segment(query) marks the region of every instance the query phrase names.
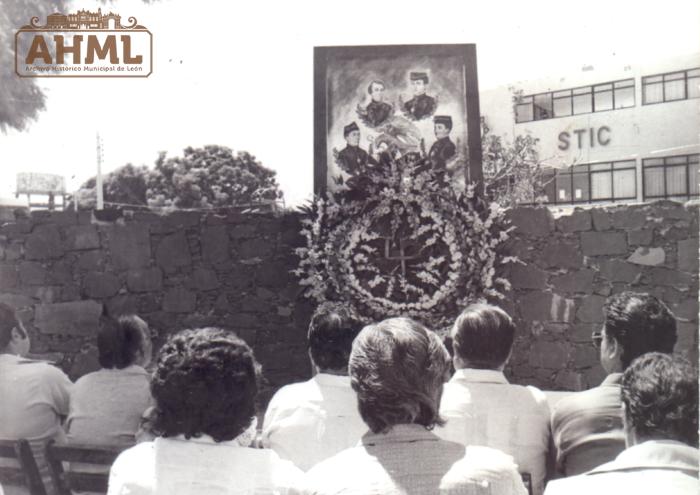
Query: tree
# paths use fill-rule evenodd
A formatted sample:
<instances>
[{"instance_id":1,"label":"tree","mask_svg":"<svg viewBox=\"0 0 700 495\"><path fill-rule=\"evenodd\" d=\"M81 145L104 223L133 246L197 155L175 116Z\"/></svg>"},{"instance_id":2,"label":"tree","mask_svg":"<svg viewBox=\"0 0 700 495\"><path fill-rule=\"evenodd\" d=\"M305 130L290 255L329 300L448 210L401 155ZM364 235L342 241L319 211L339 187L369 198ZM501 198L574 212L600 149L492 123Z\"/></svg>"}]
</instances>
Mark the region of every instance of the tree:
<instances>
[{"instance_id":1,"label":"tree","mask_svg":"<svg viewBox=\"0 0 700 495\"><path fill-rule=\"evenodd\" d=\"M185 148L183 157L166 158L165 152L160 153L153 170L143 166L138 167L128 164L103 177L104 202L134 205L187 208L210 208L252 204L281 198L282 194L275 178L276 172L265 167L247 152L233 152L230 148L209 144L203 148ZM84 208L94 207L96 178L90 178L76 194L77 203Z\"/></svg>"},{"instance_id":2,"label":"tree","mask_svg":"<svg viewBox=\"0 0 700 495\"><path fill-rule=\"evenodd\" d=\"M517 135L513 143L505 143L502 137L493 135L483 116L481 120L484 187L486 195L505 207L513 206L524 203L531 204L544 201L544 189L545 181L537 147L538 140L529 135Z\"/></svg>"}]
</instances>

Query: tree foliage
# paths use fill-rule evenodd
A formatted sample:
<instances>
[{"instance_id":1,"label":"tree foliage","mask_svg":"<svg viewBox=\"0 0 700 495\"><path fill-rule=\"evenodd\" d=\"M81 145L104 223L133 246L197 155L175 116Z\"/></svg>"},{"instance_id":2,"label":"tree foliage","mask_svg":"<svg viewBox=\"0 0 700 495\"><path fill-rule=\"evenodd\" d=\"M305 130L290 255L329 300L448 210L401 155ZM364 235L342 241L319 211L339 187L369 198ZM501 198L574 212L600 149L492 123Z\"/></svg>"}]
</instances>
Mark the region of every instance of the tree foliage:
<instances>
[{"instance_id":1,"label":"tree foliage","mask_svg":"<svg viewBox=\"0 0 700 495\"><path fill-rule=\"evenodd\" d=\"M483 116L481 120L484 187L487 196L496 201L502 206L507 207L519 204L531 204L540 202L544 200L544 189L545 181L543 177L542 165L537 148L538 139L528 135L517 135L513 143L506 143L501 136L493 135Z\"/></svg>"},{"instance_id":2,"label":"tree foliage","mask_svg":"<svg viewBox=\"0 0 700 495\"><path fill-rule=\"evenodd\" d=\"M276 172L265 167L247 152L234 152L229 148L216 145L209 145L202 148L186 148L182 157L167 157L164 152L160 153L153 169L143 166L138 167L128 164L103 177L104 202L135 205L185 208L213 208L252 204L281 198L282 194L276 181ZM81 207L92 207L95 194L96 179L92 178L85 183L76 196Z\"/></svg>"}]
</instances>

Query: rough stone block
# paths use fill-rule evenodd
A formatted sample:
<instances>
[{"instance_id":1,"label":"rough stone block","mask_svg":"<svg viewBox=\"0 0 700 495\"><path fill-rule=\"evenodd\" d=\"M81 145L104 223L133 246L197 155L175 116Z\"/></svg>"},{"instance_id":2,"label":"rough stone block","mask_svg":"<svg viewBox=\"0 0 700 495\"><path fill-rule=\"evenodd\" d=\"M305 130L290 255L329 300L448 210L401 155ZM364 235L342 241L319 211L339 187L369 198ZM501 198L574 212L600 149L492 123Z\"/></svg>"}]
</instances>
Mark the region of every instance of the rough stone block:
<instances>
[{"instance_id":1,"label":"rough stone block","mask_svg":"<svg viewBox=\"0 0 700 495\"><path fill-rule=\"evenodd\" d=\"M187 240L184 231L179 231L163 238L156 249L156 263L167 271L172 271L178 267L186 266L190 266L192 261Z\"/></svg>"},{"instance_id":2,"label":"rough stone block","mask_svg":"<svg viewBox=\"0 0 700 495\"><path fill-rule=\"evenodd\" d=\"M274 244L271 240L263 238L257 238L255 239L245 240L240 243L237 250L239 257L244 259L248 258L263 257L263 258L268 256L273 252Z\"/></svg>"},{"instance_id":3,"label":"rough stone block","mask_svg":"<svg viewBox=\"0 0 700 495\"><path fill-rule=\"evenodd\" d=\"M659 285L677 287L689 286L692 281L692 275L688 273L661 267L655 267L651 269L651 283L654 285Z\"/></svg>"},{"instance_id":4,"label":"rough stone block","mask_svg":"<svg viewBox=\"0 0 700 495\"><path fill-rule=\"evenodd\" d=\"M548 208L544 207L537 208L527 207L518 207L508 211L507 218L516 229L514 233L536 236L544 236L550 233L554 228L554 220L552 215Z\"/></svg>"},{"instance_id":5,"label":"rough stone block","mask_svg":"<svg viewBox=\"0 0 700 495\"><path fill-rule=\"evenodd\" d=\"M612 226L612 222L608 211L604 209L595 208L590 210L591 216L593 223L594 229L597 231L602 231L609 230Z\"/></svg>"},{"instance_id":6,"label":"rough stone block","mask_svg":"<svg viewBox=\"0 0 700 495\"><path fill-rule=\"evenodd\" d=\"M40 260L61 258L64 253L64 248L59 229L56 225L47 224L36 226L27 238L25 245L25 259L30 260Z\"/></svg>"},{"instance_id":7,"label":"rough stone block","mask_svg":"<svg viewBox=\"0 0 700 495\"><path fill-rule=\"evenodd\" d=\"M100 238L97 229L91 225L70 226L66 231L66 248L69 250L75 250L98 249L100 246Z\"/></svg>"},{"instance_id":8,"label":"rough stone block","mask_svg":"<svg viewBox=\"0 0 700 495\"><path fill-rule=\"evenodd\" d=\"M568 335L569 340L573 342L580 343L588 343L592 345L592 341L591 336L593 332L600 331L602 325L598 323L576 323L572 328Z\"/></svg>"},{"instance_id":9,"label":"rough stone block","mask_svg":"<svg viewBox=\"0 0 700 495\"><path fill-rule=\"evenodd\" d=\"M600 366L594 366L588 369L584 370L585 389L587 389L599 386L607 376L607 373L603 367L599 365Z\"/></svg>"},{"instance_id":10,"label":"rough stone block","mask_svg":"<svg viewBox=\"0 0 700 495\"><path fill-rule=\"evenodd\" d=\"M0 264L0 290L3 290L16 287L18 282L18 275L17 268L15 264Z\"/></svg>"},{"instance_id":11,"label":"rough stone block","mask_svg":"<svg viewBox=\"0 0 700 495\"><path fill-rule=\"evenodd\" d=\"M576 368L588 368L600 365L600 355L598 350L593 346L592 341L586 344L574 346L573 353L573 366Z\"/></svg>"},{"instance_id":12,"label":"rough stone block","mask_svg":"<svg viewBox=\"0 0 700 495\"><path fill-rule=\"evenodd\" d=\"M71 379L75 380L86 374L99 370L101 367L99 363L98 350L95 345L90 345L82 349L77 355L76 355L68 374Z\"/></svg>"},{"instance_id":13,"label":"rough stone block","mask_svg":"<svg viewBox=\"0 0 700 495\"><path fill-rule=\"evenodd\" d=\"M135 270L130 270L127 275L126 283L129 290L135 292L143 292L158 291L162 289L163 279L161 268L154 267Z\"/></svg>"},{"instance_id":14,"label":"rough stone block","mask_svg":"<svg viewBox=\"0 0 700 495\"><path fill-rule=\"evenodd\" d=\"M529 361L530 366L537 368L557 369L557 370L565 368L569 357L568 347L564 343L544 342L537 342L531 346L530 350Z\"/></svg>"},{"instance_id":15,"label":"rough stone block","mask_svg":"<svg viewBox=\"0 0 700 495\"><path fill-rule=\"evenodd\" d=\"M579 321L584 322L595 323L604 322L603 306L606 298L595 295L589 295L580 300L580 305L576 315Z\"/></svg>"},{"instance_id":16,"label":"rough stone block","mask_svg":"<svg viewBox=\"0 0 700 495\"><path fill-rule=\"evenodd\" d=\"M592 221L591 220L591 216L589 212L585 210L576 210L570 215L563 216L557 219L556 222L557 230L566 233L591 230Z\"/></svg>"},{"instance_id":17,"label":"rough stone block","mask_svg":"<svg viewBox=\"0 0 700 495\"><path fill-rule=\"evenodd\" d=\"M234 226L231 230L231 237L235 239L253 238L259 235L258 231L255 225L249 224L242 224Z\"/></svg>"},{"instance_id":18,"label":"rough stone block","mask_svg":"<svg viewBox=\"0 0 700 495\"><path fill-rule=\"evenodd\" d=\"M117 224L110 226L106 229L108 240L109 251L115 268L120 269L128 269L139 268L148 266L151 256L149 229L147 224L130 223L122 226Z\"/></svg>"},{"instance_id":19,"label":"rough stone block","mask_svg":"<svg viewBox=\"0 0 700 495\"><path fill-rule=\"evenodd\" d=\"M196 294L183 288L172 288L165 293L163 300L163 309L165 312L180 313L185 313L194 311L196 304Z\"/></svg>"},{"instance_id":20,"label":"rough stone block","mask_svg":"<svg viewBox=\"0 0 700 495\"><path fill-rule=\"evenodd\" d=\"M240 311L248 313L263 313L271 311L272 305L270 302L255 296L246 296L240 303Z\"/></svg>"},{"instance_id":21,"label":"rough stone block","mask_svg":"<svg viewBox=\"0 0 700 495\"><path fill-rule=\"evenodd\" d=\"M257 280L258 284L269 287L274 287L278 288L283 287L292 282L294 277L289 271L291 267L279 262L273 262L271 263L266 263L260 266L257 272Z\"/></svg>"},{"instance_id":22,"label":"rough stone block","mask_svg":"<svg viewBox=\"0 0 700 495\"><path fill-rule=\"evenodd\" d=\"M216 289L220 286L220 284L215 271L204 268L198 268L193 271L190 284L196 289L206 291Z\"/></svg>"},{"instance_id":23,"label":"rough stone block","mask_svg":"<svg viewBox=\"0 0 700 495\"><path fill-rule=\"evenodd\" d=\"M639 266L616 259L602 259L598 261L599 272L601 276L607 280L613 282L623 282L630 283L634 282L641 273L643 269Z\"/></svg>"},{"instance_id":24,"label":"rough stone block","mask_svg":"<svg viewBox=\"0 0 700 495\"><path fill-rule=\"evenodd\" d=\"M33 297L38 300L42 303L48 304L61 301L61 289L57 287L45 286L34 287Z\"/></svg>"},{"instance_id":25,"label":"rough stone block","mask_svg":"<svg viewBox=\"0 0 700 495\"><path fill-rule=\"evenodd\" d=\"M599 233L601 232L581 232L581 244L583 254L587 256L608 255L625 254L627 251L627 243L625 234L621 232Z\"/></svg>"},{"instance_id":26,"label":"rough stone block","mask_svg":"<svg viewBox=\"0 0 700 495\"><path fill-rule=\"evenodd\" d=\"M0 303L6 304L10 306L16 310L27 307L33 306L35 301L30 297L24 295L7 293L0 293Z\"/></svg>"},{"instance_id":27,"label":"rough stone block","mask_svg":"<svg viewBox=\"0 0 700 495\"><path fill-rule=\"evenodd\" d=\"M579 268L583 265L583 256L579 250L578 245L560 240L552 239L542 250L540 259L547 267L570 268L574 269Z\"/></svg>"},{"instance_id":28,"label":"rough stone block","mask_svg":"<svg viewBox=\"0 0 700 495\"><path fill-rule=\"evenodd\" d=\"M23 245L19 242L13 242L5 247L5 259L8 261L15 261L21 259L23 255Z\"/></svg>"},{"instance_id":29,"label":"rough stone block","mask_svg":"<svg viewBox=\"0 0 700 495\"><path fill-rule=\"evenodd\" d=\"M95 298L104 298L113 296L118 292L122 285L121 281L116 275L109 273L90 272L85 276L83 284L85 293L88 297Z\"/></svg>"},{"instance_id":30,"label":"rough stone block","mask_svg":"<svg viewBox=\"0 0 700 495\"><path fill-rule=\"evenodd\" d=\"M617 209L612 212L612 219L614 227L621 230L628 230L641 229L646 224L647 215L644 210L636 208L633 206L624 206L618 209Z\"/></svg>"},{"instance_id":31,"label":"rough stone block","mask_svg":"<svg viewBox=\"0 0 700 495\"><path fill-rule=\"evenodd\" d=\"M70 283L73 279L72 274L69 267L66 263L62 262L55 262L52 266L48 273L48 283L55 285L62 285Z\"/></svg>"},{"instance_id":32,"label":"rough stone block","mask_svg":"<svg viewBox=\"0 0 700 495\"><path fill-rule=\"evenodd\" d=\"M229 238L226 226L209 226L202 229L202 233L201 242L203 259L208 262L214 264L224 262L229 259Z\"/></svg>"},{"instance_id":33,"label":"rough stone block","mask_svg":"<svg viewBox=\"0 0 700 495\"><path fill-rule=\"evenodd\" d=\"M686 239L690 236L688 226L683 226L682 228L676 227L672 227L664 229L659 232L659 238L665 241L677 241Z\"/></svg>"},{"instance_id":34,"label":"rough stone block","mask_svg":"<svg viewBox=\"0 0 700 495\"><path fill-rule=\"evenodd\" d=\"M102 250L86 251L80 255L75 266L80 270L91 271L98 271L104 268L106 264L105 254Z\"/></svg>"},{"instance_id":35,"label":"rough stone block","mask_svg":"<svg viewBox=\"0 0 700 495\"><path fill-rule=\"evenodd\" d=\"M101 304L95 301L89 300L50 304L41 304L36 306L34 325L44 334L60 334L82 336L93 335L97 332L99 320L103 310Z\"/></svg>"},{"instance_id":36,"label":"rough stone block","mask_svg":"<svg viewBox=\"0 0 700 495\"><path fill-rule=\"evenodd\" d=\"M634 246L636 245L647 246L651 244L653 240L653 229L638 229L634 230L628 231L628 244Z\"/></svg>"},{"instance_id":37,"label":"rough stone block","mask_svg":"<svg viewBox=\"0 0 700 495\"><path fill-rule=\"evenodd\" d=\"M117 317L123 315L134 314L139 311L137 298L135 296L125 295L118 295L109 299L106 302L107 313L112 317Z\"/></svg>"},{"instance_id":38,"label":"rough stone block","mask_svg":"<svg viewBox=\"0 0 700 495\"><path fill-rule=\"evenodd\" d=\"M19 276L20 280L23 285L40 285L45 283L47 278L47 270L43 267L41 263L33 262L23 262L19 264Z\"/></svg>"},{"instance_id":39,"label":"rough stone block","mask_svg":"<svg viewBox=\"0 0 700 495\"><path fill-rule=\"evenodd\" d=\"M640 265L649 266L655 266L664 265L666 258L664 249L660 247L638 247L627 259L628 262Z\"/></svg>"},{"instance_id":40,"label":"rough stone block","mask_svg":"<svg viewBox=\"0 0 700 495\"><path fill-rule=\"evenodd\" d=\"M514 264L511 269L510 277L510 281L513 287L517 289L545 289L548 273L532 265Z\"/></svg>"},{"instance_id":41,"label":"rough stone block","mask_svg":"<svg viewBox=\"0 0 700 495\"><path fill-rule=\"evenodd\" d=\"M688 298L680 303L672 305L672 311L677 318L682 320L689 321L698 321L698 302L697 298Z\"/></svg>"},{"instance_id":42,"label":"rough stone block","mask_svg":"<svg viewBox=\"0 0 700 495\"><path fill-rule=\"evenodd\" d=\"M581 270L556 277L550 281L555 291L559 293L563 292L570 293L591 293L595 271L588 269L581 269Z\"/></svg>"},{"instance_id":43,"label":"rough stone block","mask_svg":"<svg viewBox=\"0 0 700 495\"><path fill-rule=\"evenodd\" d=\"M573 320L574 312L574 301L549 292L534 291L527 294L519 299L519 307L522 318L528 321L542 321L569 322Z\"/></svg>"},{"instance_id":44,"label":"rough stone block","mask_svg":"<svg viewBox=\"0 0 700 495\"><path fill-rule=\"evenodd\" d=\"M682 271L697 273L699 264L699 253L698 238L692 238L684 240L678 241L678 269Z\"/></svg>"}]
</instances>

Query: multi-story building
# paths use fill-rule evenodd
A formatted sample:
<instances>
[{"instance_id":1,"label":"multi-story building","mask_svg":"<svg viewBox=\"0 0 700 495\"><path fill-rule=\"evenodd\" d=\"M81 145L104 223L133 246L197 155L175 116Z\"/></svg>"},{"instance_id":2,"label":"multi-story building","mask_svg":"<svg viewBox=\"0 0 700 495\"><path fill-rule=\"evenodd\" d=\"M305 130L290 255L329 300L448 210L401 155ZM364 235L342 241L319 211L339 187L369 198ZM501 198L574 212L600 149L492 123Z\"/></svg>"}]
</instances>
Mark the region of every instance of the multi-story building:
<instances>
[{"instance_id":1,"label":"multi-story building","mask_svg":"<svg viewBox=\"0 0 700 495\"><path fill-rule=\"evenodd\" d=\"M494 134L512 142L515 135L529 134L538 139L538 151L545 167L546 194L549 204L583 204L603 202L637 202L664 198L686 200L700 197L699 155L700 151L700 55L680 56L657 62L610 67L584 66L579 73L522 82L480 92L481 113Z\"/></svg>"}]
</instances>

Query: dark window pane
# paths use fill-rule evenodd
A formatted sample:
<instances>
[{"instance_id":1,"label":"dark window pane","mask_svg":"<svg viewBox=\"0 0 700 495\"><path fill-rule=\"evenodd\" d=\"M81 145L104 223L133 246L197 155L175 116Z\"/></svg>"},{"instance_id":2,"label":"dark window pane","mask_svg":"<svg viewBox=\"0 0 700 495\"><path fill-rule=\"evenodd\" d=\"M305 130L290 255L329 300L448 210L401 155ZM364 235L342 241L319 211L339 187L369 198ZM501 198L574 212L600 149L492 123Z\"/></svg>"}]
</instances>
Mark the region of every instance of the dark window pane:
<instances>
[{"instance_id":1,"label":"dark window pane","mask_svg":"<svg viewBox=\"0 0 700 495\"><path fill-rule=\"evenodd\" d=\"M605 84L601 84L594 86L594 91L595 93L612 90L612 83L607 83Z\"/></svg>"},{"instance_id":2,"label":"dark window pane","mask_svg":"<svg viewBox=\"0 0 700 495\"><path fill-rule=\"evenodd\" d=\"M644 94L643 97L643 102L646 104L659 102L663 101L663 83L655 83L653 84L648 84L643 86L643 90Z\"/></svg>"},{"instance_id":3,"label":"dark window pane","mask_svg":"<svg viewBox=\"0 0 700 495\"><path fill-rule=\"evenodd\" d=\"M576 95L586 94L590 94L592 89L590 86L585 86L587 87L576 88L572 90L573 94Z\"/></svg>"},{"instance_id":4,"label":"dark window pane","mask_svg":"<svg viewBox=\"0 0 700 495\"><path fill-rule=\"evenodd\" d=\"M629 87L625 88L615 89L615 107L616 109L633 107L635 104L635 100L634 87Z\"/></svg>"},{"instance_id":5,"label":"dark window pane","mask_svg":"<svg viewBox=\"0 0 700 495\"><path fill-rule=\"evenodd\" d=\"M649 168L644 170L644 197L656 197L664 195L664 180L663 176L664 172L664 168Z\"/></svg>"},{"instance_id":6,"label":"dark window pane","mask_svg":"<svg viewBox=\"0 0 700 495\"><path fill-rule=\"evenodd\" d=\"M700 166L697 162L689 165L689 194L694 195L700 194L700 186L699 188L700 180Z\"/></svg>"},{"instance_id":7,"label":"dark window pane","mask_svg":"<svg viewBox=\"0 0 700 495\"><path fill-rule=\"evenodd\" d=\"M595 200L598 199L607 199L612 198L612 172L597 172L591 174L591 199Z\"/></svg>"},{"instance_id":8,"label":"dark window pane","mask_svg":"<svg viewBox=\"0 0 700 495\"><path fill-rule=\"evenodd\" d=\"M616 199L627 198L636 198L636 169L628 169L626 170L615 170L613 173L613 185L614 195Z\"/></svg>"},{"instance_id":9,"label":"dark window pane","mask_svg":"<svg viewBox=\"0 0 700 495\"><path fill-rule=\"evenodd\" d=\"M686 184L686 166L675 166L665 168L666 174L666 195L682 195L687 193Z\"/></svg>"},{"instance_id":10,"label":"dark window pane","mask_svg":"<svg viewBox=\"0 0 700 495\"><path fill-rule=\"evenodd\" d=\"M675 72L677 73L671 73L663 75L664 81L682 80L686 77L684 72Z\"/></svg>"},{"instance_id":11,"label":"dark window pane","mask_svg":"<svg viewBox=\"0 0 700 495\"><path fill-rule=\"evenodd\" d=\"M693 77L688 79L687 84L688 98L700 98L700 77Z\"/></svg>"},{"instance_id":12,"label":"dark window pane","mask_svg":"<svg viewBox=\"0 0 700 495\"><path fill-rule=\"evenodd\" d=\"M534 102L535 120L541 120L550 118L553 116L552 105L552 98L550 93L547 94L534 95Z\"/></svg>"},{"instance_id":13,"label":"dark window pane","mask_svg":"<svg viewBox=\"0 0 700 495\"><path fill-rule=\"evenodd\" d=\"M636 168L636 161L634 160L625 160L627 161L622 161L614 162L613 164L613 168L616 169L632 168Z\"/></svg>"},{"instance_id":14,"label":"dark window pane","mask_svg":"<svg viewBox=\"0 0 700 495\"><path fill-rule=\"evenodd\" d=\"M571 191L571 174L558 174L556 178L556 201L560 203L563 202L569 202L572 200Z\"/></svg>"},{"instance_id":15,"label":"dark window pane","mask_svg":"<svg viewBox=\"0 0 700 495\"><path fill-rule=\"evenodd\" d=\"M581 95L577 95L573 97L574 114L579 114L588 113L592 112L592 108L591 93Z\"/></svg>"},{"instance_id":16,"label":"dark window pane","mask_svg":"<svg viewBox=\"0 0 700 495\"><path fill-rule=\"evenodd\" d=\"M663 75L657 75L659 76L655 76L643 77L642 82L643 80L643 84L650 83L662 82L663 80Z\"/></svg>"},{"instance_id":17,"label":"dark window pane","mask_svg":"<svg viewBox=\"0 0 700 495\"><path fill-rule=\"evenodd\" d=\"M676 80L665 82L665 101L681 100L686 98L685 86L685 82L684 78L679 80Z\"/></svg>"},{"instance_id":18,"label":"dark window pane","mask_svg":"<svg viewBox=\"0 0 700 495\"><path fill-rule=\"evenodd\" d=\"M644 167L650 166L663 165L664 163L664 159L662 158L653 158L651 159L644 159L643 162Z\"/></svg>"},{"instance_id":19,"label":"dark window pane","mask_svg":"<svg viewBox=\"0 0 700 495\"><path fill-rule=\"evenodd\" d=\"M555 98L553 102L554 117L568 116L572 114L572 107L571 96L563 98Z\"/></svg>"},{"instance_id":20,"label":"dark window pane","mask_svg":"<svg viewBox=\"0 0 700 495\"><path fill-rule=\"evenodd\" d=\"M574 174L573 177L574 184L573 187L573 195L574 201L590 201L589 182L589 178L587 173L585 174Z\"/></svg>"},{"instance_id":21,"label":"dark window pane","mask_svg":"<svg viewBox=\"0 0 700 495\"><path fill-rule=\"evenodd\" d=\"M665 164L668 165L673 165L684 164L688 162L688 157L684 155L682 156L678 156L666 157L665 160Z\"/></svg>"},{"instance_id":22,"label":"dark window pane","mask_svg":"<svg viewBox=\"0 0 700 495\"><path fill-rule=\"evenodd\" d=\"M593 171L610 170L611 168L611 164L609 163L598 163L596 164L591 164L590 166L590 170Z\"/></svg>"},{"instance_id":23,"label":"dark window pane","mask_svg":"<svg viewBox=\"0 0 700 495\"><path fill-rule=\"evenodd\" d=\"M527 122L533 120L533 113L532 104L527 103L525 104L518 104L516 107L516 122Z\"/></svg>"}]
</instances>

